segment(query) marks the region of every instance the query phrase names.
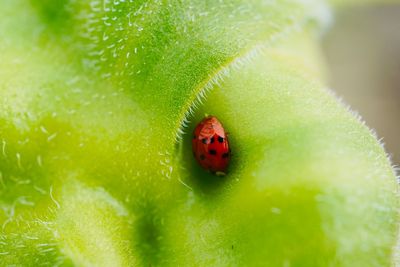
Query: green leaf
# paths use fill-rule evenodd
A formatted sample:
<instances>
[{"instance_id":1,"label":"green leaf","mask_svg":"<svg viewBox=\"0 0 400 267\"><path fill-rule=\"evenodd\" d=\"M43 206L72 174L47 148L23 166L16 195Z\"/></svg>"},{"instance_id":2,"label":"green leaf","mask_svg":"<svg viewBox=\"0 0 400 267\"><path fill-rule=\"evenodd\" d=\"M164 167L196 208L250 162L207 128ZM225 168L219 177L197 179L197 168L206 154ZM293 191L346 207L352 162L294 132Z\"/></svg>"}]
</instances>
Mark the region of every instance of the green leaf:
<instances>
[{"instance_id":1,"label":"green leaf","mask_svg":"<svg viewBox=\"0 0 400 267\"><path fill-rule=\"evenodd\" d=\"M321 1L101 1L39 1L16 0L0 2L3 18L0 22L0 160L0 262L5 265L122 266L266 266L387 266L391 264L398 219L397 184L390 163L375 136L324 85L324 69L319 52L317 36L328 21L329 8ZM222 178L211 175L197 166L191 154L191 132L204 113L217 115L229 133L233 156L228 175Z\"/></svg>"}]
</instances>

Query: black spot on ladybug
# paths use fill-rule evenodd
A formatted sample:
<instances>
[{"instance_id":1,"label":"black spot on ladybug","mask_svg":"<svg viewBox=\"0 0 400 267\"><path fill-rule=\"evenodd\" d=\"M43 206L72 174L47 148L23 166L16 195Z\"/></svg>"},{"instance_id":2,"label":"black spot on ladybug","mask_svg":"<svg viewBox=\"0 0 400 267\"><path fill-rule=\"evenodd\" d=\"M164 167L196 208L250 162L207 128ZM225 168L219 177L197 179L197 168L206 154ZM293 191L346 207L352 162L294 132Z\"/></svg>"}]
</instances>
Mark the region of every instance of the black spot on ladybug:
<instances>
[{"instance_id":1,"label":"black spot on ladybug","mask_svg":"<svg viewBox=\"0 0 400 267\"><path fill-rule=\"evenodd\" d=\"M203 138L202 141L203 144L207 144L207 138Z\"/></svg>"},{"instance_id":2,"label":"black spot on ladybug","mask_svg":"<svg viewBox=\"0 0 400 267\"><path fill-rule=\"evenodd\" d=\"M193 139L196 139L196 135L195 136L194 134Z\"/></svg>"},{"instance_id":3,"label":"black spot on ladybug","mask_svg":"<svg viewBox=\"0 0 400 267\"><path fill-rule=\"evenodd\" d=\"M224 142L224 138L220 136L218 136L218 142L223 143Z\"/></svg>"},{"instance_id":4,"label":"black spot on ladybug","mask_svg":"<svg viewBox=\"0 0 400 267\"><path fill-rule=\"evenodd\" d=\"M214 137L211 137L210 142L211 144L214 143Z\"/></svg>"},{"instance_id":5,"label":"black spot on ladybug","mask_svg":"<svg viewBox=\"0 0 400 267\"><path fill-rule=\"evenodd\" d=\"M209 149L209 154L214 155L218 154L217 153L217 151L213 149L211 149L210 151Z\"/></svg>"},{"instance_id":6,"label":"black spot on ladybug","mask_svg":"<svg viewBox=\"0 0 400 267\"><path fill-rule=\"evenodd\" d=\"M229 153L223 153L222 156L222 158L228 158L229 157Z\"/></svg>"},{"instance_id":7,"label":"black spot on ladybug","mask_svg":"<svg viewBox=\"0 0 400 267\"><path fill-rule=\"evenodd\" d=\"M200 158L201 160L205 160L206 157L202 154L201 153Z\"/></svg>"}]
</instances>

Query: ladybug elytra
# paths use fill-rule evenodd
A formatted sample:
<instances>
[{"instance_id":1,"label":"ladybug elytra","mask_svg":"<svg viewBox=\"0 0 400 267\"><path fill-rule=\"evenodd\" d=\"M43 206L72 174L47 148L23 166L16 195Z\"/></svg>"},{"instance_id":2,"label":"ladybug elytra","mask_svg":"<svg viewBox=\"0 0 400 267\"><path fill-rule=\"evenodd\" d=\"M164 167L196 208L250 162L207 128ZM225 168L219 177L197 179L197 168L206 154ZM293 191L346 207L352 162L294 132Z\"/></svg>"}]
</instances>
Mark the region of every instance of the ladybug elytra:
<instances>
[{"instance_id":1,"label":"ladybug elytra","mask_svg":"<svg viewBox=\"0 0 400 267\"><path fill-rule=\"evenodd\" d=\"M217 175L225 175L230 159L230 151L228 137L222 125L215 116L207 116L195 128L192 141L192 145L193 153L195 158L202 168L208 170Z\"/></svg>"}]
</instances>

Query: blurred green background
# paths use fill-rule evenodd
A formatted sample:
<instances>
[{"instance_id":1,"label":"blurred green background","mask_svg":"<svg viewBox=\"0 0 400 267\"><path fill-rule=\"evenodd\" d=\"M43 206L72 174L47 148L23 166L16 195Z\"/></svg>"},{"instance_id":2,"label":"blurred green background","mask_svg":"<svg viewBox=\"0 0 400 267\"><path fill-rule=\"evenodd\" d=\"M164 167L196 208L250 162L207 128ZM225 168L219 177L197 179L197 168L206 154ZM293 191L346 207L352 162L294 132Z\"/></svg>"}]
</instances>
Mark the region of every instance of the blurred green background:
<instances>
[{"instance_id":1,"label":"blurred green background","mask_svg":"<svg viewBox=\"0 0 400 267\"><path fill-rule=\"evenodd\" d=\"M330 76L329 81L330 86L345 103L351 106L352 110L358 112L369 127L375 130L379 138L383 139L386 150L391 157L394 164L400 166L400 5L378 5L367 7L356 6L345 10L338 10L335 15L335 20L331 28L324 37L324 51L328 64Z\"/></svg>"}]
</instances>

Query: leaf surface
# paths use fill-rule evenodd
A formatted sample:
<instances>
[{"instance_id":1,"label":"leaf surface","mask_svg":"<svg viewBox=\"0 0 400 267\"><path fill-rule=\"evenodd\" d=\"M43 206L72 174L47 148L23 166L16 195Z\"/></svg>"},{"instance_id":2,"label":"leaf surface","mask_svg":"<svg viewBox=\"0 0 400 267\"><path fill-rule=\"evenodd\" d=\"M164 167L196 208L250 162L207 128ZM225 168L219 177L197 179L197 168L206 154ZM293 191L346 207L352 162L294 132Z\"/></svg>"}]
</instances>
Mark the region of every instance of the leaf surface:
<instances>
[{"instance_id":1,"label":"leaf surface","mask_svg":"<svg viewBox=\"0 0 400 267\"><path fill-rule=\"evenodd\" d=\"M1 262L10 265L130 266L144 265L179 266L241 266L245 265L342 266L384 266L390 264L397 223L397 187L392 169L382 148L368 129L325 88L323 65L320 59L316 36L324 26L323 15L330 11L321 1L91 1L34 1L18 0L0 2L3 19L0 23L0 142ZM233 153L231 167L226 177L218 178L200 169L192 158L190 145L191 131L205 113L217 115L229 132Z\"/></svg>"}]
</instances>

